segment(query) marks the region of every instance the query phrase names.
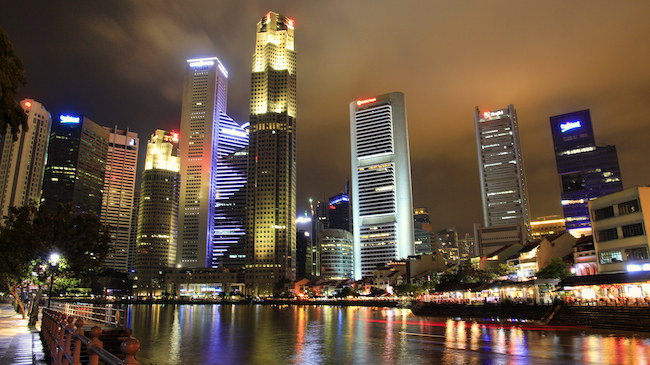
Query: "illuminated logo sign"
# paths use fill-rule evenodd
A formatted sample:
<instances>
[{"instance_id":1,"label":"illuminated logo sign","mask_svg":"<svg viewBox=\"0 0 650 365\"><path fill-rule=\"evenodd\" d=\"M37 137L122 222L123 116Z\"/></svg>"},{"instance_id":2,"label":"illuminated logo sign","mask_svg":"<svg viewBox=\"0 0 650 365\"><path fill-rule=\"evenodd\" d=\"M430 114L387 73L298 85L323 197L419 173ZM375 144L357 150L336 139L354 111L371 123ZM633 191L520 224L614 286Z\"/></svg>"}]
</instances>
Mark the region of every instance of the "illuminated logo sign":
<instances>
[{"instance_id":1,"label":"illuminated logo sign","mask_svg":"<svg viewBox=\"0 0 650 365\"><path fill-rule=\"evenodd\" d=\"M573 129L580 128L581 126L581 121L577 120L578 121L573 121L562 123L560 125L561 132L564 133L568 131Z\"/></svg>"},{"instance_id":2,"label":"illuminated logo sign","mask_svg":"<svg viewBox=\"0 0 650 365\"><path fill-rule=\"evenodd\" d=\"M189 66L194 67L210 66L214 65L214 61L210 60L201 60L194 62L190 62Z\"/></svg>"},{"instance_id":3,"label":"illuminated logo sign","mask_svg":"<svg viewBox=\"0 0 650 365\"><path fill-rule=\"evenodd\" d=\"M27 108L31 108L32 104L30 101L26 101L25 104L25 105Z\"/></svg>"},{"instance_id":4,"label":"illuminated logo sign","mask_svg":"<svg viewBox=\"0 0 650 365\"><path fill-rule=\"evenodd\" d=\"M357 100L357 103L356 101L357 106L366 105L364 104L372 103L377 101L377 98L367 98L369 99Z\"/></svg>"},{"instance_id":5,"label":"illuminated logo sign","mask_svg":"<svg viewBox=\"0 0 650 365\"><path fill-rule=\"evenodd\" d=\"M61 115L60 118L60 123L63 123L68 124L68 123L72 124L76 124L80 123L80 117L76 116L68 115Z\"/></svg>"},{"instance_id":6,"label":"illuminated logo sign","mask_svg":"<svg viewBox=\"0 0 650 365\"><path fill-rule=\"evenodd\" d=\"M489 119L498 117L505 114L503 110L498 110L500 111L492 112L485 112L483 113L484 117L484 119Z\"/></svg>"},{"instance_id":7,"label":"illuminated logo sign","mask_svg":"<svg viewBox=\"0 0 650 365\"><path fill-rule=\"evenodd\" d=\"M131 146L135 146L136 144L135 139L132 138L130 139L128 144Z\"/></svg>"}]
</instances>

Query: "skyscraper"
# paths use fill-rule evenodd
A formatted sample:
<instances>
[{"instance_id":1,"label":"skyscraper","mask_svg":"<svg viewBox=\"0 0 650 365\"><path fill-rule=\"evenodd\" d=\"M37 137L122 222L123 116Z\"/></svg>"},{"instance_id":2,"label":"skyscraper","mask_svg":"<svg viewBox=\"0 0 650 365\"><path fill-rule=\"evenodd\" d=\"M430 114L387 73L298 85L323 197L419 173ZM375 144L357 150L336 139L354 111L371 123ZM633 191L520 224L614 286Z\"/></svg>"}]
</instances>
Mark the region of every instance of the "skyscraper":
<instances>
[{"instance_id":1,"label":"skyscraper","mask_svg":"<svg viewBox=\"0 0 650 365\"><path fill-rule=\"evenodd\" d=\"M58 119L53 122L51 131L43 185L43 193L40 201L51 210L56 210L60 204L72 204L73 210L78 213L85 212L92 212L99 214L101 209L109 139L110 131L81 115L60 115Z\"/></svg>"},{"instance_id":2,"label":"skyscraper","mask_svg":"<svg viewBox=\"0 0 650 365\"><path fill-rule=\"evenodd\" d=\"M148 142L144 169L140 191L140 200L136 246L136 269L138 294L151 296L161 294L161 280L159 272L176 264L180 183L179 137L177 133L157 129Z\"/></svg>"},{"instance_id":3,"label":"skyscraper","mask_svg":"<svg viewBox=\"0 0 650 365\"><path fill-rule=\"evenodd\" d=\"M245 265L244 252L246 205L246 189L248 157L247 153L248 141L248 134L246 129L238 124L222 112L219 119L218 152L216 167L216 185L214 224L214 234L212 254L212 268L226 264L228 266L241 267Z\"/></svg>"},{"instance_id":4,"label":"skyscraper","mask_svg":"<svg viewBox=\"0 0 650 365\"><path fill-rule=\"evenodd\" d=\"M475 127L484 221L486 227L517 224L522 226L526 238L530 236L530 220L528 196L518 129L517 115L513 105L509 105L507 108L494 111L488 111L481 113L477 106L474 112L474 123Z\"/></svg>"},{"instance_id":5,"label":"skyscraper","mask_svg":"<svg viewBox=\"0 0 650 365\"><path fill-rule=\"evenodd\" d=\"M352 203L354 250L354 273L356 280L371 274L378 265L384 264L392 260L403 259L414 254L414 235L410 159L406 113L404 95L398 92L391 93L350 102L351 138Z\"/></svg>"},{"instance_id":6,"label":"skyscraper","mask_svg":"<svg viewBox=\"0 0 650 365\"><path fill-rule=\"evenodd\" d=\"M44 172L44 167L49 138L51 123L50 113L39 103L31 99L23 99L20 104L27 115L27 129L22 131L17 140L13 141L9 133L5 136L0 153L0 217L7 216L9 206L23 206L29 204L31 200L36 203L40 201Z\"/></svg>"},{"instance_id":7,"label":"skyscraper","mask_svg":"<svg viewBox=\"0 0 650 365\"><path fill-rule=\"evenodd\" d=\"M220 113L226 113L228 74L226 69L216 57L188 60L184 83L180 135L181 179L181 188L179 218L179 248L177 264L186 267L212 267L212 256L214 233L214 221L217 169Z\"/></svg>"},{"instance_id":8,"label":"skyscraper","mask_svg":"<svg viewBox=\"0 0 650 365\"><path fill-rule=\"evenodd\" d=\"M346 192L335 195L329 198L328 205L328 219L329 223L328 227L331 229L341 229L349 232L351 231L350 216L350 203L349 194Z\"/></svg>"},{"instance_id":9,"label":"skyscraper","mask_svg":"<svg viewBox=\"0 0 650 365\"><path fill-rule=\"evenodd\" d=\"M256 43L252 61L248 168L246 270L247 289L254 294L270 294L278 281L295 279L296 231L295 225L296 211L296 55L294 47L294 20L269 11L257 24Z\"/></svg>"},{"instance_id":10,"label":"skyscraper","mask_svg":"<svg viewBox=\"0 0 650 365\"><path fill-rule=\"evenodd\" d=\"M596 198L617 192L623 188L617 154L615 146L596 146L589 109L551 117L550 121L556 159L556 164L561 186L561 203L563 208L567 231L577 237L583 234L587 235L591 234L591 223L589 217L588 202Z\"/></svg>"},{"instance_id":11,"label":"skyscraper","mask_svg":"<svg viewBox=\"0 0 650 365\"><path fill-rule=\"evenodd\" d=\"M103 194L100 216L100 221L108 228L111 235L112 251L106 259L105 266L123 272L129 271L134 268L129 267L129 257L135 249L131 242L131 230L138 228L132 224L133 205L139 143L138 134L128 130L121 130L116 127L112 129L106 128L110 132L106 162L106 172L104 177Z\"/></svg>"}]
</instances>

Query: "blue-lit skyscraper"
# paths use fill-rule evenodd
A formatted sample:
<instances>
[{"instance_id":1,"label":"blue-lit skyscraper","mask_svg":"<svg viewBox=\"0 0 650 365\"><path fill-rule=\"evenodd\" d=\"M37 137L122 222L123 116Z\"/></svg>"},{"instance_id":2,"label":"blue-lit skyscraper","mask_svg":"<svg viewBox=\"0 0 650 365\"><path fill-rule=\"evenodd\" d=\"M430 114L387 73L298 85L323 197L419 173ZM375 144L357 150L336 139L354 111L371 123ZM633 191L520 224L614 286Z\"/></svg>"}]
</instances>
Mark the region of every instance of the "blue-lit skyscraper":
<instances>
[{"instance_id":1,"label":"blue-lit skyscraper","mask_svg":"<svg viewBox=\"0 0 650 365\"><path fill-rule=\"evenodd\" d=\"M560 180L562 205L566 222L567 231L576 236L591 234L588 204L590 200L622 190L622 180L615 146L596 146L589 109L551 117L550 121L556 159L557 169Z\"/></svg>"},{"instance_id":2,"label":"blue-lit skyscraper","mask_svg":"<svg viewBox=\"0 0 650 365\"><path fill-rule=\"evenodd\" d=\"M248 133L245 127L238 124L225 114L221 113L219 121L218 156L215 172L216 190L214 217L214 233L212 253L212 266L216 267L225 264L229 266L245 266L244 252L246 191Z\"/></svg>"}]
</instances>

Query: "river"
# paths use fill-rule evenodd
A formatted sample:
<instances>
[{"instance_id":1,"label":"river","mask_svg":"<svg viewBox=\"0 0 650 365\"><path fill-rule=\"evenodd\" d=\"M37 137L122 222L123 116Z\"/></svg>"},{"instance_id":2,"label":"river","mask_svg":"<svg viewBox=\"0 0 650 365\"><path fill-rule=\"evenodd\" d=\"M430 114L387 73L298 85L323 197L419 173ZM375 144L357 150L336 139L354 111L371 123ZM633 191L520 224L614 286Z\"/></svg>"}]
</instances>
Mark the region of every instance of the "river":
<instances>
[{"instance_id":1,"label":"river","mask_svg":"<svg viewBox=\"0 0 650 365\"><path fill-rule=\"evenodd\" d=\"M129 323L134 335L142 344L138 357L142 365L159 364L438 364L650 364L650 337L630 334L576 328L510 324L479 324L469 321L414 316L409 310L392 308L262 305L131 305Z\"/></svg>"}]
</instances>

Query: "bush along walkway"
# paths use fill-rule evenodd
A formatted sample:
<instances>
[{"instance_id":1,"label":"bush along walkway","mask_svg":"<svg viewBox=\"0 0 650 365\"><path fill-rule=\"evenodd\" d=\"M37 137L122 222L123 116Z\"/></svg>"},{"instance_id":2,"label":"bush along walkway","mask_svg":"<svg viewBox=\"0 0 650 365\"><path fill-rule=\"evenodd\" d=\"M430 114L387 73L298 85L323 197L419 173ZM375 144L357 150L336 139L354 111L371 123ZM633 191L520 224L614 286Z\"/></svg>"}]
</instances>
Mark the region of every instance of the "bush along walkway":
<instances>
[{"instance_id":1,"label":"bush along walkway","mask_svg":"<svg viewBox=\"0 0 650 365\"><path fill-rule=\"evenodd\" d=\"M47 364L44 354L38 330L33 327L28 327L26 319L22 319L21 315L16 313L11 304L2 303L0 306L0 365L13 365L34 364L43 365Z\"/></svg>"}]
</instances>

